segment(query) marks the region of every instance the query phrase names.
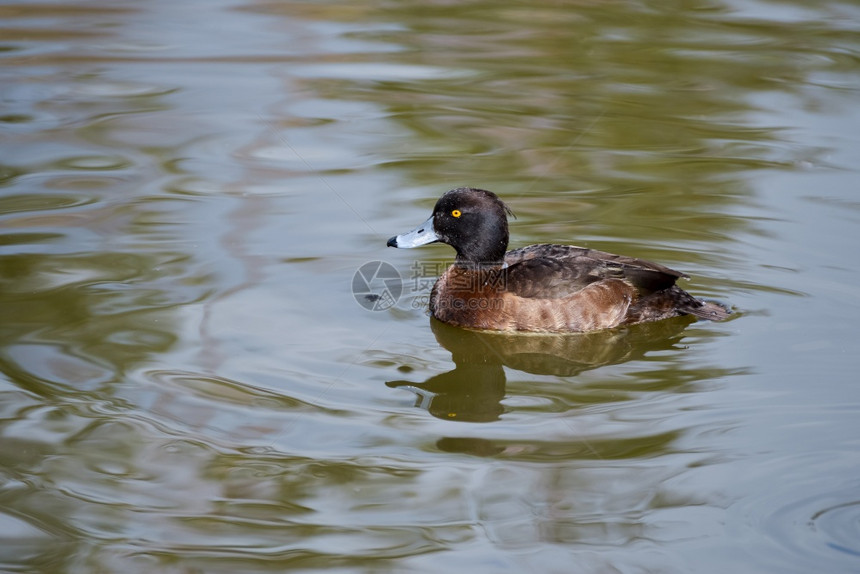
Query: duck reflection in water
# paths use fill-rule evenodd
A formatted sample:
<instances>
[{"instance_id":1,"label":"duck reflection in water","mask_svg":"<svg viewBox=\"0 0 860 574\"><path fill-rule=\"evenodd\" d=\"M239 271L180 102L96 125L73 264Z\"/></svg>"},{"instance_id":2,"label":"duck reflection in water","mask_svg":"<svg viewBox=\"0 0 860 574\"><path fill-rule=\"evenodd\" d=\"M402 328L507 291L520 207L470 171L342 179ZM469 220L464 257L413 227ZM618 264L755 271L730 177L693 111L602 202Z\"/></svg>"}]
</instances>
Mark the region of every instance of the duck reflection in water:
<instances>
[{"instance_id":1,"label":"duck reflection in water","mask_svg":"<svg viewBox=\"0 0 860 574\"><path fill-rule=\"evenodd\" d=\"M399 380L385 383L390 387L410 390L417 395L416 405L425 409L437 418L467 422L488 422L497 420L504 411L502 403L506 392L505 367L533 374L568 377L596 368L643 358L647 353L674 348L681 340L684 329L695 319L689 317L678 317L674 319L585 334L522 334L467 330L450 326L431 318L431 327L438 342L451 353L455 369L432 377L422 383Z\"/></svg>"}]
</instances>

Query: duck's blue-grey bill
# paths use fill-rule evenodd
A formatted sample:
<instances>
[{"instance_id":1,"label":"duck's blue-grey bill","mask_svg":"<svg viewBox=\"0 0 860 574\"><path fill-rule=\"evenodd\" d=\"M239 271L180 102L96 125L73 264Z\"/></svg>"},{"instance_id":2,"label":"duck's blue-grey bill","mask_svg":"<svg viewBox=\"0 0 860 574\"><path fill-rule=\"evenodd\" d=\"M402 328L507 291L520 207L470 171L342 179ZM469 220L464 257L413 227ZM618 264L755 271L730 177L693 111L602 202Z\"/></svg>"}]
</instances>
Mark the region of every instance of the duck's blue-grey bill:
<instances>
[{"instance_id":1,"label":"duck's blue-grey bill","mask_svg":"<svg viewBox=\"0 0 860 574\"><path fill-rule=\"evenodd\" d=\"M387 243L387 246L399 248L413 248L435 242L440 240L433 227L433 215L429 219L415 229L407 233L390 238Z\"/></svg>"}]
</instances>

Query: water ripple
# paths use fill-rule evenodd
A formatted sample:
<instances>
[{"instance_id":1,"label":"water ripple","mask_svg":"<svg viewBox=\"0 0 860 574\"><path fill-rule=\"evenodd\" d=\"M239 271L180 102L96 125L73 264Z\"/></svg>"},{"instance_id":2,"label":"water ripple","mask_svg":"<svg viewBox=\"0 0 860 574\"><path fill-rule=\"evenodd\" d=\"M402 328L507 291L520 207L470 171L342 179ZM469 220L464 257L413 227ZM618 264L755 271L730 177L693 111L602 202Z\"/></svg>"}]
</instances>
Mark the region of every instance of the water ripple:
<instances>
[{"instance_id":1,"label":"water ripple","mask_svg":"<svg viewBox=\"0 0 860 574\"><path fill-rule=\"evenodd\" d=\"M822 510L813 515L808 523L811 530L820 534L828 546L851 555L860 557L860 499L852 501L840 503Z\"/></svg>"},{"instance_id":2,"label":"water ripple","mask_svg":"<svg viewBox=\"0 0 860 574\"><path fill-rule=\"evenodd\" d=\"M856 569L860 555L860 481L824 484L819 475L790 479L769 490L766 495L753 497L739 503L730 512L731 524L738 526L744 532L754 531L763 534L778 544L783 551L771 554L770 560L779 561L781 570L801 568L806 571L841 572ZM803 473L798 468L800 461L795 459L789 463L793 468L785 473L786 477ZM830 470L833 477L842 476L836 470Z\"/></svg>"}]
</instances>

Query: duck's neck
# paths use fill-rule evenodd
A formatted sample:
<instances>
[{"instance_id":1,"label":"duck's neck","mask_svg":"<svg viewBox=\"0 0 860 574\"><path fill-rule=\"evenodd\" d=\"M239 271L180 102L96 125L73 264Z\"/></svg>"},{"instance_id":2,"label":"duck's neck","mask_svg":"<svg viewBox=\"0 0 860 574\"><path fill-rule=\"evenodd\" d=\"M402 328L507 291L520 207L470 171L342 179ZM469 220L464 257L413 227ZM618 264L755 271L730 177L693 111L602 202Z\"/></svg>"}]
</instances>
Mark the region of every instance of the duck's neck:
<instances>
[{"instance_id":1,"label":"duck's neck","mask_svg":"<svg viewBox=\"0 0 860 574\"><path fill-rule=\"evenodd\" d=\"M504 260L494 261L482 261L478 262L459 257L455 259L454 264L457 268L465 270L485 271L490 270L497 270L506 267Z\"/></svg>"},{"instance_id":2,"label":"duck's neck","mask_svg":"<svg viewBox=\"0 0 860 574\"><path fill-rule=\"evenodd\" d=\"M455 261L456 265L464 267L491 268L503 266L509 238L507 224L495 228L475 230L470 236L456 245L457 256Z\"/></svg>"},{"instance_id":3,"label":"duck's neck","mask_svg":"<svg viewBox=\"0 0 860 574\"><path fill-rule=\"evenodd\" d=\"M465 268L486 269L498 268L504 265L504 259L506 251L507 242L503 242L498 249L492 252L487 252L482 254L473 252L466 252L470 254L467 256L462 252L458 251L455 261L455 265Z\"/></svg>"}]
</instances>

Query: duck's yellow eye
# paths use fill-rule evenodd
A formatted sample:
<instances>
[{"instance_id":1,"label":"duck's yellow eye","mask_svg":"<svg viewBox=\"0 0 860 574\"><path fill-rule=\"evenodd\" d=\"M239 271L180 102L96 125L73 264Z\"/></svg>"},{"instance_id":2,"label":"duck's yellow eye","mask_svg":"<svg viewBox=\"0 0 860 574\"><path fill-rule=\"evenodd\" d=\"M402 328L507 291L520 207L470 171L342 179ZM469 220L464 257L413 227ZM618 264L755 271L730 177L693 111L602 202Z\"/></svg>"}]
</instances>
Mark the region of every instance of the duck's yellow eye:
<instances>
[{"instance_id":1,"label":"duck's yellow eye","mask_svg":"<svg viewBox=\"0 0 860 574\"><path fill-rule=\"evenodd\" d=\"M451 214L453 217L458 218L461 216L461 211L456 209L452 211Z\"/></svg>"}]
</instances>

